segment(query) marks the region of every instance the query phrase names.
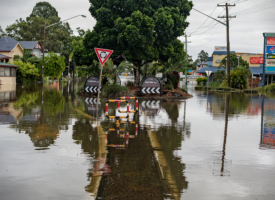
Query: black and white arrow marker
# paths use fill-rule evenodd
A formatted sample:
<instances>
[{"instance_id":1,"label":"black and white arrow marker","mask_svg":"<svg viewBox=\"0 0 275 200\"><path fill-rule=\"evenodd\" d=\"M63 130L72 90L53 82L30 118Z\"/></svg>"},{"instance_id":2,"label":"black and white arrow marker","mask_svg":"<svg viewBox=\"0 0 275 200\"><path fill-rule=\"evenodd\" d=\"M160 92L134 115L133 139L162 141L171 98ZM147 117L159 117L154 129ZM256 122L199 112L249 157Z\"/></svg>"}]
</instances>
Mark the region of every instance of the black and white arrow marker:
<instances>
[{"instance_id":1,"label":"black and white arrow marker","mask_svg":"<svg viewBox=\"0 0 275 200\"><path fill-rule=\"evenodd\" d=\"M86 104L97 104L97 98L86 98L85 100ZM101 104L101 101L99 97L99 104Z\"/></svg>"},{"instance_id":2,"label":"black and white arrow marker","mask_svg":"<svg viewBox=\"0 0 275 200\"><path fill-rule=\"evenodd\" d=\"M150 94L160 94L160 88L152 87L144 87L143 89L142 87L142 91L141 89L142 93L147 94L145 93Z\"/></svg>"}]
</instances>

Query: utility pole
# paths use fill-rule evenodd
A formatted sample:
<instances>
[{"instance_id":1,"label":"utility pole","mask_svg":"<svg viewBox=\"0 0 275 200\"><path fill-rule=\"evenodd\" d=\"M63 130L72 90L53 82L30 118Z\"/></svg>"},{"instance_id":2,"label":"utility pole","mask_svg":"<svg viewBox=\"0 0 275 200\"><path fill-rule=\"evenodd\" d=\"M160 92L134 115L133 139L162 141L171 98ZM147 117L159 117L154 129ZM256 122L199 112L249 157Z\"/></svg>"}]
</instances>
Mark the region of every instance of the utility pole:
<instances>
[{"instance_id":1,"label":"utility pole","mask_svg":"<svg viewBox=\"0 0 275 200\"><path fill-rule=\"evenodd\" d=\"M227 3L224 5L219 5L219 4L216 6L220 7L224 7L225 5L226 9L226 16L220 16L217 18L226 18L226 22L227 34L227 70L226 68L227 72L227 77L228 87L230 87L230 49L229 32L229 18L236 18L236 16L229 16L228 9L229 6L235 6L235 4L233 5L231 5Z\"/></svg>"},{"instance_id":2,"label":"utility pole","mask_svg":"<svg viewBox=\"0 0 275 200\"><path fill-rule=\"evenodd\" d=\"M185 86L187 86L187 54L188 56L187 51L187 43L192 43L189 41L187 41L187 37L191 37L191 35L187 36L186 32L185 34L185 46L186 58L185 59L186 63L185 78Z\"/></svg>"}]
</instances>

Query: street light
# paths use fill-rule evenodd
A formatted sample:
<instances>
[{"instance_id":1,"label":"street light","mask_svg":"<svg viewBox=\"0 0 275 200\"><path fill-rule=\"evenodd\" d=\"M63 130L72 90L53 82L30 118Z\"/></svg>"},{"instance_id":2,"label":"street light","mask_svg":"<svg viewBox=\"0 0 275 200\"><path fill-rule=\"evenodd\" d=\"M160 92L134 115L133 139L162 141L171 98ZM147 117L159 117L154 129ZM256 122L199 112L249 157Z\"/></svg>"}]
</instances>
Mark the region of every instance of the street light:
<instances>
[{"instance_id":1,"label":"street light","mask_svg":"<svg viewBox=\"0 0 275 200\"><path fill-rule=\"evenodd\" d=\"M76 16L75 16L71 18L64 20L48 26L46 26L46 22L45 21L44 30L44 34L43 49L43 53L42 68L42 78L41 82L42 80L42 86L43 84L43 79L44 65L44 58L45 44L45 40L46 28L48 28L55 25L69 20L77 17L81 16L85 18L87 17L84 15L78 15Z\"/></svg>"}]
</instances>

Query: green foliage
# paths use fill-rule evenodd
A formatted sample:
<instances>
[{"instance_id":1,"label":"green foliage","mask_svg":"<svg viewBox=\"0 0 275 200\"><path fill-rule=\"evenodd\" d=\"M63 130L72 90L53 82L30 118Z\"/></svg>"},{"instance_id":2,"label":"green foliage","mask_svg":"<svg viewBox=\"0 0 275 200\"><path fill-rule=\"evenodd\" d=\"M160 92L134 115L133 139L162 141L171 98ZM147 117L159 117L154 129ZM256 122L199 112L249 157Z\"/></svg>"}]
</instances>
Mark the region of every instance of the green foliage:
<instances>
[{"instance_id":1,"label":"green foliage","mask_svg":"<svg viewBox=\"0 0 275 200\"><path fill-rule=\"evenodd\" d=\"M15 24L9 25L6 29L6 35L15 39L19 41L39 41L43 46L44 31L44 27L45 23L49 25L60 22L60 18L58 17L58 13L55 8L51 6L48 2L38 2L29 17L25 20L21 18L14 23ZM60 42L65 43L69 39L72 32L68 23L67 22L63 23L60 23L46 29L46 38L45 45L47 50L50 51L59 52L60 48L59 44Z\"/></svg>"},{"instance_id":2,"label":"green foliage","mask_svg":"<svg viewBox=\"0 0 275 200\"><path fill-rule=\"evenodd\" d=\"M196 79L197 85L201 85L201 84L205 86L207 81L209 80L205 77L200 77Z\"/></svg>"},{"instance_id":3,"label":"green foliage","mask_svg":"<svg viewBox=\"0 0 275 200\"><path fill-rule=\"evenodd\" d=\"M165 86L165 89L168 90L173 90L174 88L171 80L168 80L168 82Z\"/></svg>"},{"instance_id":4,"label":"green foliage","mask_svg":"<svg viewBox=\"0 0 275 200\"><path fill-rule=\"evenodd\" d=\"M0 25L0 38L4 36L6 36L6 34Z\"/></svg>"},{"instance_id":5,"label":"green foliage","mask_svg":"<svg viewBox=\"0 0 275 200\"><path fill-rule=\"evenodd\" d=\"M217 70L214 75L213 80L218 83L221 84L223 81L224 80L226 79L226 74L224 70Z\"/></svg>"},{"instance_id":6,"label":"green foliage","mask_svg":"<svg viewBox=\"0 0 275 200\"><path fill-rule=\"evenodd\" d=\"M127 81L125 85L128 87L130 86L134 86L134 82L132 81Z\"/></svg>"},{"instance_id":7,"label":"green foliage","mask_svg":"<svg viewBox=\"0 0 275 200\"><path fill-rule=\"evenodd\" d=\"M234 69L236 70L231 71L230 75L231 87L234 88L240 89L242 90L247 88L248 83L247 79L247 75L246 75L245 71L243 71L239 69Z\"/></svg>"},{"instance_id":8,"label":"green foliage","mask_svg":"<svg viewBox=\"0 0 275 200\"><path fill-rule=\"evenodd\" d=\"M124 96L128 95L128 91L127 87L123 86L115 85L105 85L103 88L103 96L106 96L107 98L111 97L109 98L115 98L120 96Z\"/></svg>"},{"instance_id":9,"label":"green foliage","mask_svg":"<svg viewBox=\"0 0 275 200\"><path fill-rule=\"evenodd\" d=\"M179 79L179 75L177 71L173 71L173 72L167 74L167 80L170 81L173 87L174 88L178 88Z\"/></svg>"},{"instance_id":10,"label":"green foliage","mask_svg":"<svg viewBox=\"0 0 275 200\"><path fill-rule=\"evenodd\" d=\"M213 82L209 83L209 87L214 88L216 88L220 86L220 83L216 81L211 81Z\"/></svg>"},{"instance_id":11,"label":"green foliage","mask_svg":"<svg viewBox=\"0 0 275 200\"><path fill-rule=\"evenodd\" d=\"M208 53L203 50L198 54L198 59L196 59L200 62L207 62L208 60Z\"/></svg>"},{"instance_id":12,"label":"green foliage","mask_svg":"<svg viewBox=\"0 0 275 200\"><path fill-rule=\"evenodd\" d=\"M266 86L264 86L263 91L269 94L275 94L275 83L271 84Z\"/></svg>"},{"instance_id":13,"label":"green foliage","mask_svg":"<svg viewBox=\"0 0 275 200\"><path fill-rule=\"evenodd\" d=\"M227 79L226 79L222 81L220 85L220 87L224 88L228 87Z\"/></svg>"},{"instance_id":14,"label":"green foliage","mask_svg":"<svg viewBox=\"0 0 275 200\"><path fill-rule=\"evenodd\" d=\"M36 67L36 66L30 63L29 62L25 63L24 62L19 60L20 61L14 61L14 63L12 64L19 66L19 67L16 72L16 77L17 77L16 81L18 82L29 83L32 81L38 80L40 75L39 72L39 71Z\"/></svg>"},{"instance_id":15,"label":"green foliage","mask_svg":"<svg viewBox=\"0 0 275 200\"><path fill-rule=\"evenodd\" d=\"M51 77L53 79L61 77L63 70L64 72L65 66L64 56L61 58L52 52L46 57L45 58L45 62L44 75L47 76Z\"/></svg>"},{"instance_id":16,"label":"green foliage","mask_svg":"<svg viewBox=\"0 0 275 200\"><path fill-rule=\"evenodd\" d=\"M183 45L177 38L182 35L189 23L185 21L193 5L191 1L186 0L162 1L152 1L144 0L138 1L132 0L126 1L122 0L112 1L90 0L91 5L90 12L97 22L92 32L86 34L83 43L85 48L79 46L76 50L82 53L75 53L76 63L85 62L80 65L87 65L97 58L93 47L100 47L114 50L112 56L118 64L123 60L127 60L135 65L135 84L139 86L139 80L140 68L145 64L154 60L166 61L171 57L177 54L183 55Z\"/></svg>"}]
</instances>

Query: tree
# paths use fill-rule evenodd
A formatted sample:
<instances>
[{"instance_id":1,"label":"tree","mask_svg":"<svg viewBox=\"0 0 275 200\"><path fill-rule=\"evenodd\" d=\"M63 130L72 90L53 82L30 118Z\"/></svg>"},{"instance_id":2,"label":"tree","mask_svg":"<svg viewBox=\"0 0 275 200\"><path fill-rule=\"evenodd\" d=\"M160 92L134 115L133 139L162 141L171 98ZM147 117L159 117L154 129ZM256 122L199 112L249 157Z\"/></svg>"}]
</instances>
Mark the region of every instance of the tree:
<instances>
[{"instance_id":1,"label":"tree","mask_svg":"<svg viewBox=\"0 0 275 200\"><path fill-rule=\"evenodd\" d=\"M52 52L46 57L45 58L45 64L44 75L53 78L53 79L61 77L63 70L64 72L65 67L65 63L64 58L65 60L64 56L61 58Z\"/></svg>"},{"instance_id":2,"label":"tree","mask_svg":"<svg viewBox=\"0 0 275 200\"><path fill-rule=\"evenodd\" d=\"M127 60L134 64L135 85L140 85L140 70L142 66L149 62L156 60L166 61L175 54L183 54L183 44L177 38L183 34L185 29L189 23L185 21L193 5L192 1L184 0L180 0L168 1L164 0L154 1L142 0L138 1L134 0L130 0L126 1L122 0L112 1L90 0L91 5L90 10L91 14L97 21L93 31L85 35L83 42L85 49L79 49L87 52L83 56L92 55L84 62L91 63L93 59L97 59L94 51L94 47L98 47L115 50L112 56L114 63L118 64L124 60ZM82 54L75 54L78 63L81 59Z\"/></svg>"},{"instance_id":3,"label":"tree","mask_svg":"<svg viewBox=\"0 0 275 200\"><path fill-rule=\"evenodd\" d=\"M60 22L60 18L58 17L58 13L55 8L51 6L48 2L40 2L35 5L32 13L25 20L21 18L14 23L15 24L9 25L6 29L6 35L15 39L19 41L38 41L43 45L44 35L44 27L45 23L48 25ZM65 43L68 39L72 33L69 25L66 21L66 23L61 23L51 27L47 28L46 31L45 50L59 52L61 47L59 46L60 42Z\"/></svg>"},{"instance_id":4,"label":"tree","mask_svg":"<svg viewBox=\"0 0 275 200\"><path fill-rule=\"evenodd\" d=\"M24 63L24 62L20 60L16 61L15 59L14 64L15 65L19 66L20 67L16 70L17 82L29 83L29 82L37 80L40 76L39 71L36 67L36 66L28 62Z\"/></svg>"},{"instance_id":5,"label":"tree","mask_svg":"<svg viewBox=\"0 0 275 200\"><path fill-rule=\"evenodd\" d=\"M0 25L0 38L6 35L4 31Z\"/></svg>"},{"instance_id":6,"label":"tree","mask_svg":"<svg viewBox=\"0 0 275 200\"><path fill-rule=\"evenodd\" d=\"M240 56L238 61L238 57L235 53L231 53L230 56L230 65L231 69L236 69L238 65L239 62L240 66L247 67L245 68L249 69L249 63L247 61L243 60L241 56ZM223 67L226 68L227 58L227 56L223 58L219 66L219 67Z\"/></svg>"},{"instance_id":7,"label":"tree","mask_svg":"<svg viewBox=\"0 0 275 200\"><path fill-rule=\"evenodd\" d=\"M208 53L203 50L198 54L198 58L199 62L207 62L208 60Z\"/></svg>"}]
</instances>

